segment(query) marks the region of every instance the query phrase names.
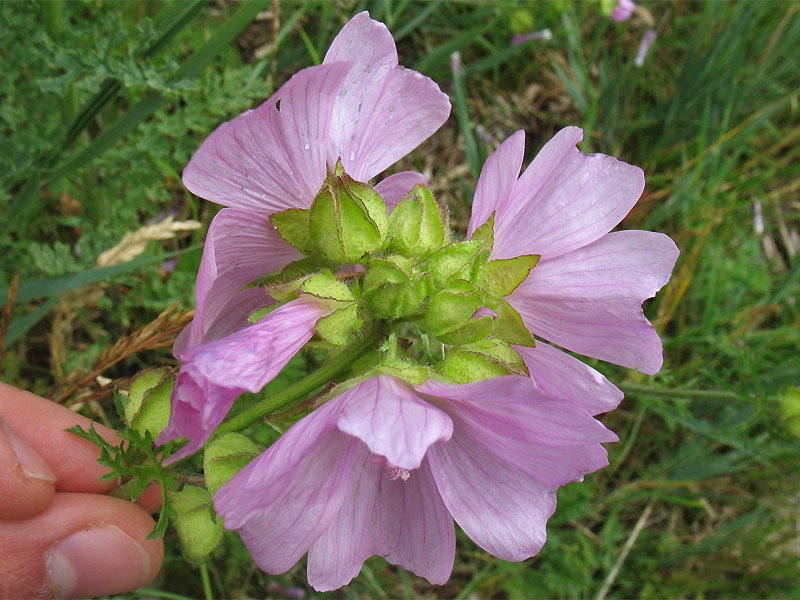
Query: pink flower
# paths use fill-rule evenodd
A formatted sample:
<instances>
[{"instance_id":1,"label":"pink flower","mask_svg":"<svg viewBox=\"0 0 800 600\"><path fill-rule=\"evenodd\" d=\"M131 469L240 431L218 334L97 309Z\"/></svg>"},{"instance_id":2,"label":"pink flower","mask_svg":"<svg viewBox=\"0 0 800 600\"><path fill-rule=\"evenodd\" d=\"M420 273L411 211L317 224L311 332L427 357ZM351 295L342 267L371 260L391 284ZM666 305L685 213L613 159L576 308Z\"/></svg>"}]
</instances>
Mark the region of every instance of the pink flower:
<instances>
[{"instance_id":1,"label":"pink flower","mask_svg":"<svg viewBox=\"0 0 800 600\"><path fill-rule=\"evenodd\" d=\"M339 158L348 174L356 180L369 181L428 137L449 117L449 100L432 80L398 65L395 44L387 28L362 11L347 23L333 42L322 65L301 70L261 106L221 125L205 140L183 172L185 187L201 197L228 206L215 216L208 233L196 285L195 320L180 334L173 351L183 364L172 399L172 415L169 427L159 438L160 443L186 435L191 443L171 460L197 450L224 417L236 396L246 390L259 391L313 335L315 323L324 314L303 300L279 309L254 326L247 319L254 310L274 302L263 287L245 287L267 274L281 269L304 256L280 237L268 218L270 214L290 208L308 208ZM403 172L384 179L375 188L390 205L400 200L415 184L427 182L419 173Z\"/></svg>"},{"instance_id":2,"label":"pink flower","mask_svg":"<svg viewBox=\"0 0 800 600\"><path fill-rule=\"evenodd\" d=\"M238 329L249 311L263 305L263 294L253 290L239 292L244 285L303 256L282 239L268 221L267 215L291 208L309 208L330 170L340 157L346 173L358 181L367 182L415 148L438 129L449 116L450 102L431 79L398 65L396 46L385 25L370 19L366 11L352 18L335 38L321 65L299 71L264 104L218 127L202 144L183 172L183 183L196 195L228 207L216 215L208 235L197 283L195 319L177 341L175 352ZM397 202L417 183L427 183L421 174L404 171L387 178L375 187L390 206Z\"/></svg>"},{"instance_id":3,"label":"pink flower","mask_svg":"<svg viewBox=\"0 0 800 600\"><path fill-rule=\"evenodd\" d=\"M524 132L520 131L508 138L487 160L478 183L468 230L469 236L494 213L494 244L491 259L505 259L527 254L539 254L541 258L526 280L507 298L532 333L569 350L653 374L659 371L663 363L661 339L643 314L641 305L668 281L679 252L673 241L664 234L645 231L622 231L609 233L634 206L645 186L642 170L602 154L584 155L575 146L584 137L581 128L568 127L557 133L542 149L527 169L519 176L524 150ZM623 394L589 366L541 342L534 348L515 347L522 356L534 379L545 393L572 399L588 396L595 412L612 409Z\"/></svg>"},{"instance_id":4,"label":"pink flower","mask_svg":"<svg viewBox=\"0 0 800 600\"><path fill-rule=\"evenodd\" d=\"M191 347L177 354L182 363L171 398L171 415L169 423L158 439L159 444L185 436L190 442L167 460L167 464L199 450L211 434L222 421L237 397L247 391L255 393L261 390L312 337L317 321L329 312L324 304L309 296L301 297L278 308L259 321L223 338Z\"/></svg>"},{"instance_id":5,"label":"pink flower","mask_svg":"<svg viewBox=\"0 0 800 600\"><path fill-rule=\"evenodd\" d=\"M655 30L651 28L645 32L642 38L634 61L635 65L640 67L643 66L644 62L649 51L650 47L657 37L657 34Z\"/></svg>"},{"instance_id":6,"label":"pink flower","mask_svg":"<svg viewBox=\"0 0 800 600\"><path fill-rule=\"evenodd\" d=\"M635 8L635 4L633 0L618 0L618 4L614 9L610 16L613 19L618 22L623 22L630 18Z\"/></svg>"},{"instance_id":7,"label":"pink flower","mask_svg":"<svg viewBox=\"0 0 800 600\"><path fill-rule=\"evenodd\" d=\"M294 425L276 442L217 492L214 503L227 528L238 530L258 566L271 574L284 573L308 551L308 580L319 591L335 589L350 582L370 555L379 555L440 585L451 573L455 549L454 519L478 545L504 560L520 561L538 553L546 539L545 523L556 507L556 488L607 465L607 455L600 442L616 441L617 437L592 417L593 407L543 395L528 378L510 376L461 385L449 385L431 380L415 388L384 374L369 379L344 392Z\"/></svg>"}]
</instances>

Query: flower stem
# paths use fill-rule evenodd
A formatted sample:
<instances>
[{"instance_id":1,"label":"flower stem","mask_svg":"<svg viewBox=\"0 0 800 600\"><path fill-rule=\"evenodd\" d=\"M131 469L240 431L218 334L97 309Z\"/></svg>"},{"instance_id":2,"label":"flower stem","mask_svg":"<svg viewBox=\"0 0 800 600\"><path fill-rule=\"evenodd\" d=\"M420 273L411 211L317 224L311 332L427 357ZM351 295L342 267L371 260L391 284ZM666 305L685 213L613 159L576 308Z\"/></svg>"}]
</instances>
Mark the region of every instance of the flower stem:
<instances>
[{"instance_id":1,"label":"flower stem","mask_svg":"<svg viewBox=\"0 0 800 600\"><path fill-rule=\"evenodd\" d=\"M619 386L622 391L626 394L637 395L646 395L669 398L684 398L694 400L710 400L733 401L741 401L744 395L735 392L708 390L682 389L653 387L639 384L627 383Z\"/></svg>"},{"instance_id":2,"label":"flower stem","mask_svg":"<svg viewBox=\"0 0 800 600\"><path fill-rule=\"evenodd\" d=\"M315 390L327 384L330 380L350 366L359 358L367 352L374 349L379 338L379 327L373 327L365 332L362 337L325 363L322 367L307 376L298 382L263 400L248 409L241 412L216 429L215 434L220 435L226 433L240 431L266 415L274 412L303 397L307 396Z\"/></svg>"}]
</instances>

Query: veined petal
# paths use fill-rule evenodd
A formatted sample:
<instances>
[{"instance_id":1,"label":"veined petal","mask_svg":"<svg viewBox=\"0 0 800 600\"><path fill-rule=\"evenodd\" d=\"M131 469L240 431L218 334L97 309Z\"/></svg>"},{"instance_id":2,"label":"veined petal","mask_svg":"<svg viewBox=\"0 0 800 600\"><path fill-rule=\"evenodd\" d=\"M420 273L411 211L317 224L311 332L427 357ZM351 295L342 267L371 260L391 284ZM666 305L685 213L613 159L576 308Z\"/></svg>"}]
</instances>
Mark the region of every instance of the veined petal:
<instances>
[{"instance_id":1,"label":"veined petal","mask_svg":"<svg viewBox=\"0 0 800 600\"><path fill-rule=\"evenodd\" d=\"M658 372L662 364L662 346L658 335L644 316L641 307L643 301L653 296L668 281L679 251L670 238L662 234L644 231L622 231L609 234L587 246L556 258L541 260L528 277L507 299L520 312L527 327L536 334L573 351L612 362L650 374Z\"/></svg>"},{"instance_id":2,"label":"veined petal","mask_svg":"<svg viewBox=\"0 0 800 600\"><path fill-rule=\"evenodd\" d=\"M559 486L607 465L607 454L599 442L617 440L616 436L596 421L581 407L561 398L550 398L541 394L527 377L502 377L490 380L454 386L430 381L417 388L421 392L433 394L450 402L440 405L454 420L454 435L448 443L434 445L428 454L432 472L446 506L457 522L476 543L496 556L508 560L523 560L537 553L544 543L546 521L555 509L555 492Z\"/></svg>"},{"instance_id":3,"label":"veined petal","mask_svg":"<svg viewBox=\"0 0 800 600\"><path fill-rule=\"evenodd\" d=\"M427 185L427 179L423 174L412 171L404 171L392 175L384 179L375 186L375 190L379 193L386 205L388 212L399 202L410 193L415 185Z\"/></svg>"},{"instance_id":4,"label":"veined petal","mask_svg":"<svg viewBox=\"0 0 800 600\"><path fill-rule=\"evenodd\" d=\"M251 211L239 209L223 209L213 219L207 235L196 285L196 311L187 340L175 350L176 354L188 347L218 338L234 331L232 323L244 326L247 321L247 315L242 315L242 309L254 310L271 302L265 289L255 288L239 293L244 286L271 272L280 270L290 263L303 257L301 253L282 239L265 215ZM216 336L207 335L212 328L217 332ZM225 322L218 325L219 319Z\"/></svg>"},{"instance_id":5,"label":"veined petal","mask_svg":"<svg viewBox=\"0 0 800 600\"><path fill-rule=\"evenodd\" d=\"M379 489L382 479L388 479L386 465L372 460L374 456L363 443L358 443L355 453L354 466L347 493L335 518L309 550L308 561L308 582L315 590L323 592L336 589L348 583L359 574L365 560L376 553L381 538L380 523Z\"/></svg>"},{"instance_id":6,"label":"veined petal","mask_svg":"<svg viewBox=\"0 0 800 600\"><path fill-rule=\"evenodd\" d=\"M407 481L385 477L381 481L380 495L382 546L377 553L385 557L390 564L398 565L426 579L432 584L443 585L449 578L453 567L455 552L455 530L452 517L444 504L429 466L429 461L425 459L420 468L411 472Z\"/></svg>"},{"instance_id":7,"label":"veined petal","mask_svg":"<svg viewBox=\"0 0 800 600\"><path fill-rule=\"evenodd\" d=\"M352 477L357 440L339 432L327 418L316 411L293 426L269 449L249 464L215 494L214 502L218 513L225 518L225 528L238 530L253 559L262 570L274 574L285 572L299 560L325 531L336 517L345 498ZM297 426L312 419L312 426Z\"/></svg>"},{"instance_id":8,"label":"veined petal","mask_svg":"<svg viewBox=\"0 0 800 600\"><path fill-rule=\"evenodd\" d=\"M602 154L585 155L575 147L583 137L582 129L575 127L567 127L558 132L542 149L516 183L510 196L498 211L495 221L495 242L492 258L498 259L511 258L525 254L540 254L543 259L558 256L591 243L607 233L620 222L635 204L644 189L644 178L642 170Z\"/></svg>"},{"instance_id":9,"label":"veined petal","mask_svg":"<svg viewBox=\"0 0 800 600\"><path fill-rule=\"evenodd\" d=\"M445 505L450 513L467 535L481 547L496 556L505 560L520 561L537 554L546 541L546 522L556 508L556 493L552 487L496 456L476 440L458 432L449 442L432 447L428 457L432 473Z\"/></svg>"},{"instance_id":10,"label":"veined petal","mask_svg":"<svg viewBox=\"0 0 800 600\"><path fill-rule=\"evenodd\" d=\"M403 381L384 375L366 379L337 398L342 411L336 423L340 430L362 440L373 453L386 458L390 465L409 470L419 468L428 448L435 442L449 439L453 432L451 419L440 410L422 400Z\"/></svg>"},{"instance_id":11,"label":"veined petal","mask_svg":"<svg viewBox=\"0 0 800 600\"><path fill-rule=\"evenodd\" d=\"M466 236L471 237L475 230L486 222L493 212L498 211L508 200L513 190L520 173L524 155L525 143L525 132L521 130L516 132L501 144L487 159L481 172L474 197L471 216Z\"/></svg>"},{"instance_id":12,"label":"veined petal","mask_svg":"<svg viewBox=\"0 0 800 600\"><path fill-rule=\"evenodd\" d=\"M189 348L179 355L179 359L183 362L172 396L170 423L159 437L159 444L185 435L191 442L170 458L169 463L193 452L202 446L216 427L221 423L236 398L245 391L257 392L276 376L285 365L312 337L317 320L326 314L327 309L314 299L303 297L282 306L257 323L244 328L224 338Z\"/></svg>"},{"instance_id":13,"label":"veined petal","mask_svg":"<svg viewBox=\"0 0 800 600\"><path fill-rule=\"evenodd\" d=\"M534 382L545 395L555 397L568 399L582 406L593 415L609 411L617 407L623 398L623 393L605 377L600 373L574 357L543 342L539 342L535 347L514 346L523 359Z\"/></svg>"},{"instance_id":14,"label":"veined petal","mask_svg":"<svg viewBox=\"0 0 800 600\"><path fill-rule=\"evenodd\" d=\"M352 67L352 62L335 62L305 69L297 73L265 103L220 126L206 139L190 161L183 173L183 184L196 195L221 204L268 214L291 208L309 208L326 176L326 156L331 117L339 88Z\"/></svg>"},{"instance_id":15,"label":"veined petal","mask_svg":"<svg viewBox=\"0 0 800 600\"><path fill-rule=\"evenodd\" d=\"M355 63L338 96L331 126L331 146L328 152L328 165L332 168L340 157L346 172L358 181L367 181L407 154L437 130L449 116L450 106L449 99L432 80L416 72L398 66L397 54L393 38L384 24L370 19L367 12L361 12L348 22L335 39L325 57L324 64L342 60L351 60Z\"/></svg>"},{"instance_id":16,"label":"veined petal","mask_svg":"<svg viewBox=\"0 0 800 600\"><path fill-rule=\"evenodd\" d=\"M373 555L383 556L389 562L403 567L435 584L443 584L448 579L452 569L455 549L455 534L453 521L442 501L426 461L405 480L390 478L385 463L374 461L374 456L364 444L359 444L356 461L348 493L335 519L309 551L308 566L309 583L318 591L333 590L345 585L359 573L366 558Z\"/></svg>"}]
</instances>

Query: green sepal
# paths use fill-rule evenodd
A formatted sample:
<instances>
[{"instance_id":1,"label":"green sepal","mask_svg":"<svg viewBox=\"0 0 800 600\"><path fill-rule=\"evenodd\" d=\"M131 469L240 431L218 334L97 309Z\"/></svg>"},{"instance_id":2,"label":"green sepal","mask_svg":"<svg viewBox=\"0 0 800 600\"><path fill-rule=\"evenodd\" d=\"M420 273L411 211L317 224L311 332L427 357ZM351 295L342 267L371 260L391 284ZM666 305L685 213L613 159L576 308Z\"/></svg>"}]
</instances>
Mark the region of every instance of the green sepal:
<instances>
[{"instance_id":1,"label":"green sepal","mask_svg":"<svg viewBox=\"0 0 800 600\"><path fill-rule=\"evenodd\" d=\"M205 448L203 466L206 485L212 497L220 487L226 483L261 452L258 446L247 437L239 433L227 433L209 443Z\"/></svg>"},{"instance_id":2,"label":"green sepal","mask_svg":"<svg viewBox=\"0 0 800 600\"><path fill-rule=\"evenodd\" d=\"M330 271L326 269L322 272L308 277L302 280L298 288L298 293L311 295L321 299L332 300L343 302L351 302L355 300L352 292L348 286L336 278Z\"/></svg>"},{"instance_id":3,"label":"green sepal","mask_svg":"<svg viewBox=\"0 0 800 600\"><path fill-rule=\"evenodd\" d=\"M363 319L358 318L358 306L354 303L349 303L335 310L326 316L319 319L315 327L316 334L326 342L334 346L345 346L350 339L352 333L360 330L363 325Z\"/></svg>"},{"instance_id":4,"label":"green sepal","mask_svg":"<svg viewBox=\"0 0 800 600\"><path fill-rule=\"evenodd\" d=\"M192 562L200 562L213 551L221 539L223 532L223 518L218 518L214 510L209 490L196 486L187 485L179 492L174 492L170 494L171 505L175 512L174 523L181 546L183 555Z\"/></svg>"},{"instance_id":5,"label":"green sepal","mask_svg":"<svg viewBox=\"0 0 800 600\"><path fill-rule=\"evenodd\" d=\"M441 333L436 336L443 343L456 346L473 343L486 338L492 332L494 319L488 315L477 318L472 318L463 323L460 327L445 333Z\"/></svg>"},{"instance_id":6,"label":"green sepal","mask_svg":"<svg viewBox=\"0 0 800 600\"><path fill-rule=\"evenodd\" d=\"M416 185L410 194L398 203L391 212L388 219L388 230L390 234L389 251L409 257L424 257L436 251L449 240L449 227L446 227L447 215L446 210L436 202L431 192L426 186Z\"/></svg>"},{"instance_id":7,"label":"green sepal","mask_svg":"<svg viewBox=\"0 0 800 600\"><path fill-rule=\"evenodd\" d=\"M365 185L354 181L347 175L338 176L334 174L328 177L310 209L310 230L311 239L317 250L332 262L356 262L366 255L382 247L386 229L385 205L373 189L371 194ZM380 201L380 211L376 201Z\"/></svg>"},{"instance_id":8,"label":"green sepal","mask_svg":"<svg viewBox=\"0 0 800 600\"><path fill-rule=\"evenodd\" d=\"M530 347L535 347L536 343L535 339L525 325L521 315L506 301L502 299L495 299L490 304L490 308L494 311L497 316L493 324L492 335L506 342L513 344Z\"/></svg>"},{"instance_id":9,"label":"green sepal","mask_svg":"<svg viewBox=\"0 0 800 600\"><path fill-rule=\"evenodd\" d=\"M312 252L314 245L311 239L310 228L310 211L306 209L297 209L293 208L270 215L269 220L284 240L305 254Z\"/></svg>"},{"instance_id":10,"label":"green sepal","mask_svg":"<svg viewBox=\"0 0 800 600\"><path fill-rule=\"evenodd\" d=\"M370 292L379 288L386 283L405 283L409 281L411 277L413 264L413 260L399 255L393 255L382 258L376 258L371 260L367 270L363 277L363 290L365 293Z\"/></svg>"},{"instance_id":11,"label":"green sepal","mask_svg":"<svg viewBox=\"0 0 800 600\"><path fill-rule=\"evenodd\" d=\"M784 425L791 434L796 437L800 437L800 387L789 387L782 395L780 399L780 407L781 419Z\"/></svg>"},{"instance_id":12,"label":"green sepal","mask_svg":"<svg viewBox=\"0 0 800 600\"><path fill-rule=\"evenodd\" d=\"M129 426L135 429L142 435L148 430L155 439L167 425L170 417L170 398L175 382L175 375L170 367L162 367L144 371L137 375L132 382L127 402L124 407L124 417Z\"/></svg>"},{"instance_id":13,"label":"green sepal","mask_svg":"<svg viewBox=\"0 0 800 600\"><path fill-rule=\"evenodd\" d=\"M450 244L442 248L433 254L427 261L427 268L437 283L442 283L461 271L468 265L474 261L476 256L483 249L483 242L470 240Z\"/></svg>"},{"instance_id":14,"label":"green sepal","mask_svg":"<svg viewBox=\"0 0 800 600\"><path fill-rule=\"evenodd\" d=\"M423 366L409 360L394 359L384 364L380 364L375 370L375 374L387 374L403 380L413 385L419 385L426 381L430 376L429 369Z\"/></svg>"},{"instance_id":15,"label":"green sepal","mask_svg":"<svg viewBox=\"0 0 800 600\"><path fill-rule=\"evenodd\" d=\"M484 249L490 252L493 248L494 240L494 232L495 212L493 212L484 224L483 224L474 231L470 239L477 241L481 241L484 245Z\"/></svg>"},{"instance_id":16,"label":"green sepal","mask_svg":"<svg viewBox=\"0 0 800 600\"><path fill-rule=\"evenodd\" d=\"M456 330L466 323L478 309L484 306L485 302L480 296L472 292L455 293L447 291L438 293L431 298L425 317L425 324L428 331L440 339L445 335Z\"/></svg>"},{"instance_id":17,"label":"green sepal","mask_svg":"<svg viewBox=\"0 0 800 600\"><path fill-rule=\"evenodd\" d=\"M512 293L528 276L530 272L539 261L540 255L525 255L509 259L492 260L483 265L479 274L477 284L492 296L502 298Z\"/></svg>"},{"instance_id":18,"label":"green sepal","mask_svg":"<svg viewBox=\"0 0 800 600\"><path fill-rule=\"evenodd\" d=\"M497 339L487 339L468 345L461 346L450 351L439 367L440 373L458 383L465 383L487 379L499 376L509 375L530 376L527 368L522 358L509 344Z\"/></svg>"},{"instance_id":19,"label":"green sepal","mask_svg":"<svg viewBox=\"0 0 800 600\"><path fill-rule=\"evenodd\" d=\"M433 292L434 285L428 273L414 273L412 259L397 255L394 255L380 259L372 259L363 280L363 298L376 317L398 319L418 312L429 295Z\"/></svg>"},{"instance_id":20,"label":"green sepal","mask_svg":"<svg viewBox=\"0 0 800 600\"><path fill-rule=\"evenodd\" d=\"M264 318L269 314L281 306L283 304L279 304L271 304L255 310L249 315L248 320L251 324L255 324Z\"/></svg>"}]
</instances>

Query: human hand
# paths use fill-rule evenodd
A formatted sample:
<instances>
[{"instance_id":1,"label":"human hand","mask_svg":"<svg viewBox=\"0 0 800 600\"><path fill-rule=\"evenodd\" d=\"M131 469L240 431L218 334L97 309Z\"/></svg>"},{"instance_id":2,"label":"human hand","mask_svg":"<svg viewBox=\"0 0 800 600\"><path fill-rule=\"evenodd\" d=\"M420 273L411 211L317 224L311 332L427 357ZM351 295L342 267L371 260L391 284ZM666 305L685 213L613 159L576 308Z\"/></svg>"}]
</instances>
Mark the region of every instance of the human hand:
<instances>
[{"instance_id":1,"label":"human hand","mask_svg":"<svg viewBox=\"0 0 800 600\"><path fill-rule=\"evenodd\" d=\"M104 495L114 488L115 482L98 480L107 471L96 462L100 451L95 445L63 430L77 424L88 429L89 420L65 408L30 393L0 383L0 564L0 597L85 597L127 592L143 586L156 576L163 558L162 540L146 538L155 523L148 513L158 509L160 498L155 487L146 491L137 504ZM97 432L112 443L119 443L112 429L95 424Z\"/></svg>"}]
</instances>

